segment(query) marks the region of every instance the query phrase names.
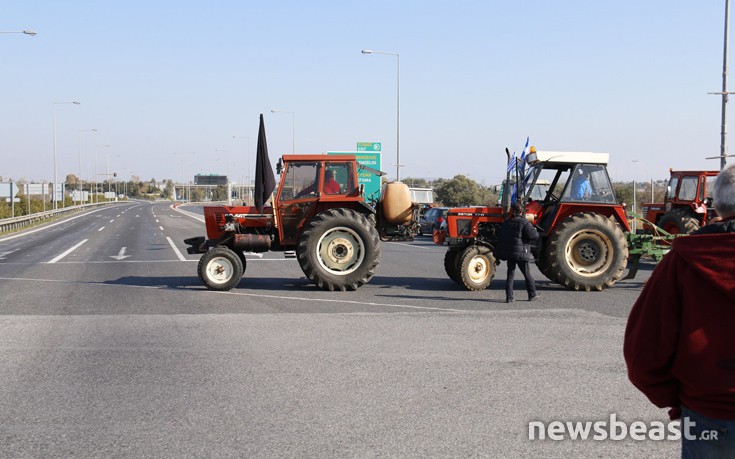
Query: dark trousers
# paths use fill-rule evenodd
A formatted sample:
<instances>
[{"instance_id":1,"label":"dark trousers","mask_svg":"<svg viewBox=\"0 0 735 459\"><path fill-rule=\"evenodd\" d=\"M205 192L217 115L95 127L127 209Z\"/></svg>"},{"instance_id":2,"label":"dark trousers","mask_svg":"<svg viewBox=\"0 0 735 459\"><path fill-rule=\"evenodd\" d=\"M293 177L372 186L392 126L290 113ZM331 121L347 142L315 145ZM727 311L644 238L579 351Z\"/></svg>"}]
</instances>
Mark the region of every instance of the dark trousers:
<instances>
[{"instance_id":1,"label":"dark trousers","mask_svg":"<svg viewBox=\"0 0 735 459\"><path fill-rule=\"evenodd\" d=\"M525 283L529 298L536 295L535 281L531 273L529 263L528 261L517 261L507 260L507 267L506 292L506 298L511 299L513 298L513 287L516 264L525 278Z\"/></svg>"}]
</instances>

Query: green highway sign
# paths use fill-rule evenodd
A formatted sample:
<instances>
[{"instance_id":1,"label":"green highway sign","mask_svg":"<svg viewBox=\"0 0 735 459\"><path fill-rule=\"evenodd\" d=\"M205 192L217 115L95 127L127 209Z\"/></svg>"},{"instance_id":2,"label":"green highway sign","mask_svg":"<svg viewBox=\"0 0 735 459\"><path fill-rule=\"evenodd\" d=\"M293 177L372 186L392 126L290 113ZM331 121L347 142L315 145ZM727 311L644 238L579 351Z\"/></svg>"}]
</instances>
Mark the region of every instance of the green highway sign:
<instances>
[{"instance_id":1,"label":"green highway sign","mask_svg":"<svg viewBox=\"0 0 735 459\"><path fill-rule=\"evenodd\" d=\"M358 171L358 184L364 185L364 196L366 201L377 200L381 189L381 177L370 172L364 171ZM349 154L355 155L358 163L377 170L381 170L381 154L379 151L375 152L371 151L329 151L326 153L330 155ZM371 142L370 145L375 144Z\"/></svg>"},{"instance_id":2,"label":"green highway sign","mask_svg":"<svg viewBox=\"0 0 735 459\"><path fill-rule=\"evenodd\" d=\"M357 151L363 151L380 152L381 150L381 143L379 142L357 142Z\"/></svg>"}]
</instances>

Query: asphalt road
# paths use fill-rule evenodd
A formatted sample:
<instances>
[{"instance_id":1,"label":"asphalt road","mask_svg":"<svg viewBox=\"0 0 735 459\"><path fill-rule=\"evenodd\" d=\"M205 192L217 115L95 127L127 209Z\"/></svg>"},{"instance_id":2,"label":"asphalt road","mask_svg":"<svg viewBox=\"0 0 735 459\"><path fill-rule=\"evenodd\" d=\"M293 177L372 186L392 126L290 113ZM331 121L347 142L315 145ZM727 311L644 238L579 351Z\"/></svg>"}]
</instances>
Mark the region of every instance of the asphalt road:
<instances>
[{"instance_id":1,"label":"asphalt road","mask_svg":"<svg viewBox=\"0 0 735 459\"><path fill-rule=\"evenodd\" d=\"M678 454L678 441L528 440L529 421L606 421L612 413L624 421L666 421L665 412L652 407L628 382L622 355L622 338L626 317L652 267L646 265L636 278L602 292L569 292L547 281L536 271L541 300L504 303L504 266L488 291L464 292L448 279L442 266L444 249L421 237L411 243L386 243L375 278L356 292L322 292L307 281L295 260L278 253L249 256L245 276L232 292L207 292L195 274L198 257L186 254L183 239L205 234L197 207L181 213L165 203L125 203L79 215L0 239L0 457L297 457L392 456L417 457L670 457ZM522 279L516 283L516 299L524 298Z\"/></svg>"}]
</instances>

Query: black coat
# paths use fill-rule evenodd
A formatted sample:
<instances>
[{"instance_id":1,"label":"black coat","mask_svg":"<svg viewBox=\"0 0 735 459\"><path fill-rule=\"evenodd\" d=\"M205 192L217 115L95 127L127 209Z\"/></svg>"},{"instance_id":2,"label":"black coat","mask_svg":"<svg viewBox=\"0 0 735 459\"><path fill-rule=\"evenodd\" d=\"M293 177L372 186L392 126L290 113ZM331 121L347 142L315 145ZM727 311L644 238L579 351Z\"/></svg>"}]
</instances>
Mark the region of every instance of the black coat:
<instances>
[{"instance_id":1,"label":"black coat","mask_svg":"<svg viewBox=\"0 0 735 459\"><path fill-rule=\"evenodd\" d=\"M535 261L531 251L531 244L535 242L538 238L538 233L534 226L524 217L512 217L504 221L500 228L498 240L494 251L496 257L502 260L521 261Z\"/></svg>"},{"instance_id":2,"label":"black coat","mask_svg":"<svg viewBox=\"0 0 735 459\"><path fill-rule=\"evenodd\" d=\"M735 217L731 217L725 220L709 224L694 232L691 234L708 234L731 233L735 233Z\"/></svg>"}]
</instances>

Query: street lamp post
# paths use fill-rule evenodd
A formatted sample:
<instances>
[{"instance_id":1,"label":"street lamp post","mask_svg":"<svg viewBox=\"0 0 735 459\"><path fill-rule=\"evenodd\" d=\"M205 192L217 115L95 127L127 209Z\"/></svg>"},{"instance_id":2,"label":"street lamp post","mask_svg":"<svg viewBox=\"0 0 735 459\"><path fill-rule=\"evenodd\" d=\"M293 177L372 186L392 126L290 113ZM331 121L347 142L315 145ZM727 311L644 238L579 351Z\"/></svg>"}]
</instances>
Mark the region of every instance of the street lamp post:
<instances>
[{"instance_id":1,"label":"street lamp post","mask_svg":"<svg viewBox=\"0 0 735 459\"><path fill-rule=\"evenodd\" d=\"M400 160L400 57L399 53L385 52L367 49L363 49L361 54L379 54L396 56L397 70L397 111L396 150L396 181L400 181L399 168L401 167Z\"/></svg>"},{"instance_id":2,"label":"street lamp post","mask_svg":"<svg viewBox=\"0 0 735 459\"><path fill-rule=\"evenodd\" d=\"M218 149L215 149L215 152L219 152L226 153L225 157L226 163L226 176L227 182L226 186L227 190L227 198L228 206L232 206L231 193L230 185L229 160L229 156L227 151ZM222 158L218 158L218 159L214 161L218 161Z\"/></svg>"},{"instance_id":3,"label":"street lamp post","mask_svg":"<svg viewBox=\"0 0 735 459\"><path fill-rule=\"evenodd\" d=\"M54 182L52 187L53 203L53 209L57 209L58 207L56 196L57 178L57 148L56 125L56 105L69 104L80 105L80 102L76 101L71 101L67 102L55 102L52 104L53 118L53 130L54 152L54 161L53 165L54 173ZM62 200L64 194L62 188Z\"/></svg>"},{"instance_id":4,"label":"street lamp post","mask_svg":"<svg viewBox=\"0 0 735 459\"><path fill-rule=\"evenodd\" d=\"M96 200L95 202L99 202L99 199L97 195L98 187L98 183L97 178L99 174L97 172L97 153L99 148L110 148L110 145L104 144L106 145L97 145L95 149L94 169L94 173L95 191L94 193Z\"/></svg>"},{"instance_id":5,"label":"street lamp post","mask_svg":"<svg viewBox=\"0 0 735 459\"><path fill-rule=\"evenodd\" d=\"M81 203L82 199L83 188L82 183L82 147L81 132L97 132L98 130L93 128L93 129L78 130L79 148L79 179L78 177L79 185L78 189L79 191L79 200ZM91 191L91 184L90 186L90 193Z\"/></svg>"},{"instance_id":6,"label":"street lamp post","mask_svg":"<svg viewBox=\"0 0 735 459\"><path fill-rule=\"evenodd\" d=\"M105 175L107 179L107 191L108 193L113 190L112 189L112 185L110 185L110 154L111 153L107 152L107 163L105 166ZM115 180L115 201L117 201L117 180ZM119 155L112 155L113 158L118 158L121 156Z\"/></svg>"},{"instance_id":7,"label":"street lamp post","mask_svg":"<svg viewBox=\"0 0 735 459\"><path fill-rule=\"evenodd\" d=\"M182 161L182 195L186 200L186 193L185 174L186 176L185 169L185 159L183 155L192 155L196 154L193 152L176 152L172 154L175 155L182 155L181 161Z\"/></svg>"},{"instance_id":8,"label":"street lamp post","mask_svg":"<svg viewBox=\"0 0 735 459\"><path fill-rule=\"evenodd\" d=\"M247 150L246 159L247 167L246 165L247 173L247 178L246 187L248 190L248 203L252 202L252 199L250 195L250 145L249 140L250 142L250 137L244 136L236 136L232 135L233 139L246 139Z\"/></svg>"},{"instance_id":9,"label":"street lamp post","mask_svg":"<svg viewBox=\"0 0 735 459\"><path fill-rule=\"evenodd\" d=\"M282 113L291 114L292 116L292 154L295 154L295 113L291 111L285 111L281 110L273 109L272 108L271 113Z\"/></svg>"},{"instance_id":10,"label":"street lamp post","mask_svg":"<svg viewBox=\"0 0 735 459\"><path fill-rule=\"evenodd\" d=\"M31 36L34 36L38 33L32 30L23 30L21 31L0 31L0 34L23 34Z\"/></svg>"}]
</instances>

